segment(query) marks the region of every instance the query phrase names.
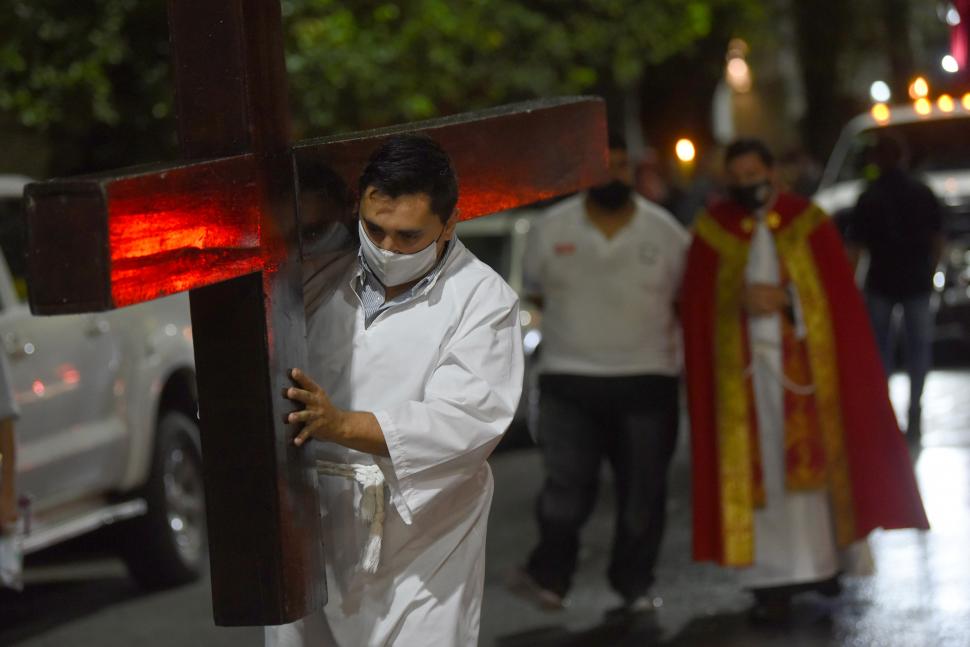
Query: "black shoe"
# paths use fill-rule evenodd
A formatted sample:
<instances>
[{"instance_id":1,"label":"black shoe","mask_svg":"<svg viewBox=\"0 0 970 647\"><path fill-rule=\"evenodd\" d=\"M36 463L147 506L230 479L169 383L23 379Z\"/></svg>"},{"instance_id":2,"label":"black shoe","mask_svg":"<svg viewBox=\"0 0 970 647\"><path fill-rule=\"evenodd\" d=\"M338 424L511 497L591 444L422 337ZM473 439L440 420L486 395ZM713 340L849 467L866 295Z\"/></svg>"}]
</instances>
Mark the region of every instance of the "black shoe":
<instances>
[{"instance_id":1,"label":"black shoe","mask_svg":"<svg viewBox=\"0 0 970 647\"><path fill-rule=\"evenodd\" d=\"M774 597L770 599L757 600L753 606L749 609L748 616L749 621L753 624L764 626L783 626L789 623L791 619L791 602L789 597Z\"/></svg>"}]
</instances>

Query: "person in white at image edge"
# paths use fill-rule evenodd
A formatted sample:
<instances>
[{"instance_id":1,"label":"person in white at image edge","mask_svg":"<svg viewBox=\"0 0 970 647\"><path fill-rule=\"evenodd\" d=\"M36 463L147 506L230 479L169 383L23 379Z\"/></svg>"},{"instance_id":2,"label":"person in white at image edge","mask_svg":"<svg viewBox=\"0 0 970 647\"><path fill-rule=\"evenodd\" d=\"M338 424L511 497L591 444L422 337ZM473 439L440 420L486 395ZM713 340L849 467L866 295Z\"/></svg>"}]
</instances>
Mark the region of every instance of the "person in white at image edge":
<instances>
[{"instance_id":1,"label":"person in white at image edge","mask_svg":"<svg viewBox=\"0 0 970 647\"><path fill-rule=\"evenodd\" d=\"M0 354L0 587L8 587L18 589L22 587L21 574L22 566L20 550L17 544L17 533L19 524L18 501L16 485L16 443L14 433L14 423L19 416L19 410L15 399L9 368L4 356Z\"/></svg>"}]
</instances>

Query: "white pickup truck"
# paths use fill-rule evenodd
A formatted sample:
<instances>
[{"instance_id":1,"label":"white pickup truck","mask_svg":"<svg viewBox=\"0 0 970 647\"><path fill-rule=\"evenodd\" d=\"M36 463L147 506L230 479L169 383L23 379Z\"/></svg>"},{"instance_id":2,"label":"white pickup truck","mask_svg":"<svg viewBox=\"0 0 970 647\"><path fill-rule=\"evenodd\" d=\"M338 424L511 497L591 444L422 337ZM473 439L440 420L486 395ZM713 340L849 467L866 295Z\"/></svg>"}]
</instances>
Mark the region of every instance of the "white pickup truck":
<instances>
[{"instance_id":1,"label":"white pickup truck","mask_svg":"<svg viewBox=\"0 0 970 647\"><path fill-rule=\"evenodd\" d=\"M16 424L16 477L21 503L21 524L14 543L23 556L114 523L119 534L119 547L134 579L152 589L195 580L205 567L206 551L203 495L191 326L186 294L116 311L75 316L37 317L30 313L26 300L23 220L20 212L22 191L29 178L0 175L0 344L6 353L21 417Z\"/></svg>"}]
</instances>

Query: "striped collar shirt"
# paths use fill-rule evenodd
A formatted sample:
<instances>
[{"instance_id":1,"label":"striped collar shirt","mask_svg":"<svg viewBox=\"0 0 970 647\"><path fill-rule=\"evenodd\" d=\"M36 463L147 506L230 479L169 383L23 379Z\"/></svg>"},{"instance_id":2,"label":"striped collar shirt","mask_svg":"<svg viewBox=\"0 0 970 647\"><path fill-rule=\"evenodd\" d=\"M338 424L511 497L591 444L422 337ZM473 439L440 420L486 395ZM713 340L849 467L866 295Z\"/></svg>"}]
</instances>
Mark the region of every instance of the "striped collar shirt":
<instances>
[{"instance_id":1,"label":"striped collar shirt","mask_svg":"<svg viewBox=\"0 0 970 647\"><path fill-rule=\"evenodd\" d=\"M452 241L448 241L444 252L432 270L408 290L389 300L386 297L385 288L367 264L362 252L358 251L358 270L352 285L364 309L365 319L365 327L369 327L381 313L394 307L408 303L422 294L435 282L452 251L454 247Z\"/></svg>"}]
</instances>

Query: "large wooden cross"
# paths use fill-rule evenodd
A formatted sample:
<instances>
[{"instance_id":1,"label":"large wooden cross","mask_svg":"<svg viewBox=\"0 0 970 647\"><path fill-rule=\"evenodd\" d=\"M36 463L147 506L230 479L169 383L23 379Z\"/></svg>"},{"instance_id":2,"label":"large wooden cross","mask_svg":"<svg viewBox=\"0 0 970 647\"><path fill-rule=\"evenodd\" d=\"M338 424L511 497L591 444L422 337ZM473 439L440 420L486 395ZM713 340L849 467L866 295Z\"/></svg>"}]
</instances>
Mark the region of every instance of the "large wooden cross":
<instances>
[{"instance_id":1,"label":"large wooden cross","mask_svg":"<svg viewBox=\"0 0 970 647\"><path fill-rule=\"evenodd\" d=\"M307 366L301 260L312 248L300 237L299 181L304 167L326 168L352 187L370 152L393 132L423 131L436 138L454 159L461 185L460 209L464 219L479 216L593 185L605 176L605 113L600 100L579 98L542 101L388 129L291 145L279 3L274 0L168 0L182 163L32 184L26 191L30 303L34 314L76 313L118 308L189 289L195 348L215 621L221 625L263 625L290 622L323 606L326 597L314 472L304 453L290 443L292 432L284 422L286 369Z\"/></svg>"}]
</instances>

